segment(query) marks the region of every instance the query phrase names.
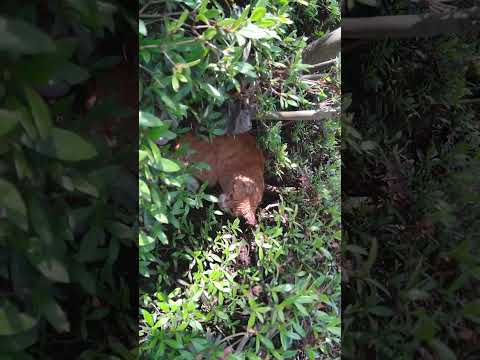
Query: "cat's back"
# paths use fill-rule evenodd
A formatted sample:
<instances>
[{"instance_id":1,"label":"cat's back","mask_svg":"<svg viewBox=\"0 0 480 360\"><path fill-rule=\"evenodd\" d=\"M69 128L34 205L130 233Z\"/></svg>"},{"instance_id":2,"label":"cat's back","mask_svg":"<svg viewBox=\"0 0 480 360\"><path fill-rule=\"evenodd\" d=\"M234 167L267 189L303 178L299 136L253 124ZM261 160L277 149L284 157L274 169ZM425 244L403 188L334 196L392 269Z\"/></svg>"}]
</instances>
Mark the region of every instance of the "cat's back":
<instances>
[{"instance_id":1,"label":"cat's back","mask_svg":"<svg viewBox=\"0 0 480 360\"><path fill-rule=\"evenodd\" d=\"M258 173L263 177L264 159L263 154L256 141L255 137L251 133L246 133L234 136L229 135L217 136L213 138L211 142L195 136L192 132L188 132L180 137L177 141L181 144L188 144L190 148L196 152L188 157L190 161L201 162L206 162L211 166L211 170L217 176L226 176L238 173L248 175L248 173Z\"/></svg>"},{"instance_id":2,"label":"cat's back","mask_svg":"<svg viewBox=\"0 0 480 360\"><path fill-rule=\"evenodd\" d=\"M264 165L264 156L253 135L249 133L245 133L235 136L225 136L217 137L217 149L221 150L218 154L222 159L224 161L230 161L234 163L243 162L252 162L257 163L262 166Z\"/></svg>"},{"instance_id":3,"label":"cat's back","mask_svg":"<svg viewBox=\"0 0 480 360\"><path fill-rule=\"evenodd\" d=\"M258 145L254 136L248 133L235 136L236 137L231 136L222 140L225 142L224 151L218 153L221 158L219 162L223 167L223 172L231 174L242 174L251 177L262 178L263 180L264 158L263 153Z\"/></svg>"},{"instance_id":4,"label":"cat's back","mask_svg":"<svg viewBox=\"0 0 480 360\"><path fill-rule=\"evenodd\" d=\"M208 157L212 154L212 150L214 146L213 144L200 138L196 136L191 132L188 132L178 138L178 143L182 145L188 145L190 149L194 151L189 158L194 161L200 161Z\"/></svg>"},{"instance_id":5,"label":"cat's back","mask_svg":"<svg viewBox=\"0 0 480 360\"><path fill-rule=\"evenodd\" d=\"M183 160L188 163L193 162L199 162L208 164L210 166L210 170L203 170L196 172L196 176L203 181L207 181L212 185L216 184L218 177L218 171L216 151L216 146L214 142L209 142L194 135L191 131L178 138L177 143L180 145L188 145L190 150L194 152L184 156Z\"/></svg>"}]
</instances>

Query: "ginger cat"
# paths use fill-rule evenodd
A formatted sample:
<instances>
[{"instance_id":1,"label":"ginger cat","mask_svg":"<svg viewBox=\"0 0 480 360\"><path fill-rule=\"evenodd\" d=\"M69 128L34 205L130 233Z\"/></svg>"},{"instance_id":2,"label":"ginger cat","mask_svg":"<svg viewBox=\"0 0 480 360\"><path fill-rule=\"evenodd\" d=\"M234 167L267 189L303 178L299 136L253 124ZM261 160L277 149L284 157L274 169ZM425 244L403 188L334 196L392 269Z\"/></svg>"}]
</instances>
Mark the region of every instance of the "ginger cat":
<instances>
[{"instance_id":1,"label":"ginger cat","mask_svg":"<svg viewBox=\"0 0 480 360\"><path fill-rule=\"evenodd\" d=\"M195 153L188 155L183 159L187 164L189 160L195 162L203 162L209 164L210 170L199 170L195 175L201 182L206 181L212 186L218 182L223 191L219 198L219 206L234 216L243 217L249 225L256 225L255 212L262 199L264 190L264 155L256 143L255 137L247 133L234 136L216 136L210 143L195 136L190 132L179 138L178 144L188 144Z\"/></svg>"}]
</instances>

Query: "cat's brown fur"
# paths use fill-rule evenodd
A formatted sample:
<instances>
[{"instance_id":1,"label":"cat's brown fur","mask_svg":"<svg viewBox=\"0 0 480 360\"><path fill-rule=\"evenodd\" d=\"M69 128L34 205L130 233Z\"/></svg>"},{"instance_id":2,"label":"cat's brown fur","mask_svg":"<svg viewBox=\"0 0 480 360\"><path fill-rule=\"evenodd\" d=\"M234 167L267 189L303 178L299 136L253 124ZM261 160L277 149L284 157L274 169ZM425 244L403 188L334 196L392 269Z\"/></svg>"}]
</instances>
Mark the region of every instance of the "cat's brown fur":
<instances>
[{"instance_id":1,"label":"cat's brown fur","mask_svg":"<svg viewBox=\"0 0 480 360\"><path fill-rule=\"evenodd\" d=\"M220 197L220 206L229 211L232 215L245 218L248 224L252 225L256 224L255 212L262 199L264 190L264 157L253 136L247 133L234 136L216 136L211 143L194 136L191 132L179 138L179 144L187 144L196 152L183 159L186 161L203 162L210 165L210 170L202 170L194 175L201 181L207 181L212 186L219 183L224 193Z\"/></svg>"}]
</instances>

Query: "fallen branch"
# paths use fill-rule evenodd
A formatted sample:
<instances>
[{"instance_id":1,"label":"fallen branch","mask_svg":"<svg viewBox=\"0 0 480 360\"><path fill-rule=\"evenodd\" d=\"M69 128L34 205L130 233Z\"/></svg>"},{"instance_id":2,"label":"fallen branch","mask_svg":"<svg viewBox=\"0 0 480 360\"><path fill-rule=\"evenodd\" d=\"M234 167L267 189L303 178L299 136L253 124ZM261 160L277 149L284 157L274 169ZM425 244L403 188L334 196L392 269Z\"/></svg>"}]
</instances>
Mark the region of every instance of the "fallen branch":
<instances>
[{"instance_id":1,"label":"fallen branch","mask_svg":"<svg viewBox=\"0 0 480 360\"><path fill-rule=\"evenodd\" d=\"M330 60L319 63L313 65L308 69L311 71L317 71L321 69L332 65L336 63L336 59L330 59Z\"/></svg>"},{"instance_id":2,"label":"fallen branch","mask_svg":"<svg viewBox=\"0 0 480 360\"><path fill-rule=\"evenodd\" d=\"M312 74L310 75L302 75L300 78L300 80L307 81L312 81L320 79L326 75L322 74Z\"/></svg>"},{"instance_id":3,"label":"fallen branch","mask_svg":"<svg viewBox=\"0 0 480 360\"><path fill-rule=\"evenodd\" d=\"M459 34L471 31L479 32L480 28L478 24L480 18L480 7L476 6L468 9L464 9L448 14L429 13L417 15L404 15L352 18L343 18L341 27L342 29L342 37L345 39L359 39L414 38L418 37L425 38L445 34Z\"/></svg>"},{"instance_id":4,"label":"fallen branch","mask_svg":"<svg viewBox=\"0 0 480 360\"><path fill-rule=\"evenodd\" d=\"M463 99L459 101L461 104L465 104L480 103L480 98L471 98L469 99Z\"/></svg>"},{"instance_id":5,"label":"fallen branch","mask_svg":"<svg viewBox=\"0 0 480 360\"><path fill-rule=\"evenodd\" d=\"M334 109L324 109L320 110L294 111L275 112L271 112L260 115L256 117L266 120L273 120L288 121L319 120L331 118L339 114L338 110Z\"/></svg>"}]
</instances>

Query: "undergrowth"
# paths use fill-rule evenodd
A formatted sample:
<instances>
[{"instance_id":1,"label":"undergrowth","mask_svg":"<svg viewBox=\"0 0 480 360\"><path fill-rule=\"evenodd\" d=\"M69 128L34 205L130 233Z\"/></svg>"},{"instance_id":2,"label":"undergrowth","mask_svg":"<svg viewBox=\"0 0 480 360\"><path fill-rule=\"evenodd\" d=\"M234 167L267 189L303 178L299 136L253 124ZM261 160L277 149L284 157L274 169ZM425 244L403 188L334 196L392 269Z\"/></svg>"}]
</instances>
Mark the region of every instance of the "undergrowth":
<instances>
[{"instance_id":1,"label":"undergrowth","mask_svg":"<svg viewBox=\"0 0 480 360\"><path fill-rule=\"evenodd\" d=\"M340 119L284 123L254 120L253 131L267 158L265 195L257 214L259 224L255 229L221 212L217 204L216 190L202 186L194 193L187 188L192 175L178 160L178 152L174 147L176 136L194 125L199 132L212 136L223 134L225 123L224 107L238 97L248 97L258 114L280 110L308 110L327 99L338 102L338 69L333 69L318 81L306 83L299 78L306 68L301 62L301 51L311 39L299 35L300 21L293 15L307 10L313 13L319 4L313 1L310 5L286 1L262 1L241 5L203 1L184 0L157 4L141 3L140 48L141 99L140 106L140 194L141 354L145 359L338 359L340 355L340 270L339 257L341 226L340 203Z\"/></svg>"},{"instance_id":2,"label":"undergrowth","mask_svg":"<svg viewBox=\"0 0 480 360\"><path fill-rule=\"evenodd\" d=\"M344 98L343 140L342 162L345 175L342 179L344 230L342 244L344 262L342 288L343 311L342 334L343 355L350 359L469 359L478 357L479 295L479 195L480 128L478 122L478 111L473 98L479 82L469 72L479 54L479 40L466 36L450 36L420 41L381 41L370 44L357 53L343 56L345 72L363 74L363 82L353 82L347 77L342 85L348 90Z\"/></svg>"}]
</instances>

